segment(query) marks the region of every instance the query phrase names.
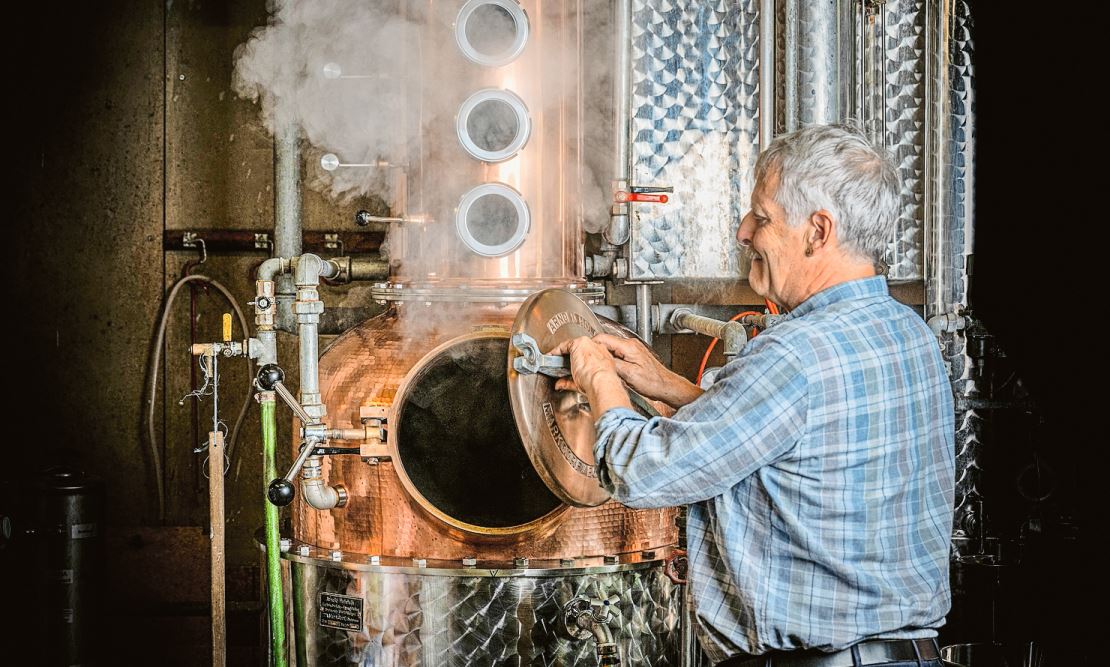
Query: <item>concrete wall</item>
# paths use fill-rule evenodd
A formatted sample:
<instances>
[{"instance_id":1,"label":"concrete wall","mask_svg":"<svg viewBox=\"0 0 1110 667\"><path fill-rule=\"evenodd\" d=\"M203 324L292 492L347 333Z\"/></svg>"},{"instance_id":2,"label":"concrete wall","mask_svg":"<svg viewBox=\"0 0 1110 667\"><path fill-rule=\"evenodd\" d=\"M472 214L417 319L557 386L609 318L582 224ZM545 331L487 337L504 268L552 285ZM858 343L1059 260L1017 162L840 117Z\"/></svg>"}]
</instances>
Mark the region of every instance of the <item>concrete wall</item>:
<instances>
[{"instance_id":1,"label":"concrete wall","mask_svg":"<svg viewBox=\"0 0 1110 667\"><path fill-rule=\"evenodd\" d=\"M89 7L38 9L25 21L7 25L5 45L15 90L7 114L16 195L6 234L18 250L4 264L10 307L31 317L9 318L11 374L4 384L10 419L29 428L11 441L14 449L35 449L34 464L66 461L106 481L107 614L137 628L134 640L113 648L113 664L137 664L130 657L159 655L159 664L201 664L208 652L207 492L203 456L192 452L207 436L211 406L206 398L195 419L191 405L177 403L190 389L190 298L185 289L170 321L154 418L165 465L166 517L159 522L151 462L143 425L147 357L164 291L196 256L163 252L163 231L208 227L267 230L272 216L272 143L251 103L236 99L230 89L233 50L266 16L265 2L161 3L108 1ZM235 662L257 663L258 555L251 538L261 521L258 420L252 408L228 480L228 574ZM243 305L251 298L253 266L265 256L212 256L198 271L224 282ZM222 366L220 416L231 425L247 388L246 363L237 359ZM216 294L197 293L196 340L217 340L221 313L229 309Z\"/></svg>"}]
</instances>

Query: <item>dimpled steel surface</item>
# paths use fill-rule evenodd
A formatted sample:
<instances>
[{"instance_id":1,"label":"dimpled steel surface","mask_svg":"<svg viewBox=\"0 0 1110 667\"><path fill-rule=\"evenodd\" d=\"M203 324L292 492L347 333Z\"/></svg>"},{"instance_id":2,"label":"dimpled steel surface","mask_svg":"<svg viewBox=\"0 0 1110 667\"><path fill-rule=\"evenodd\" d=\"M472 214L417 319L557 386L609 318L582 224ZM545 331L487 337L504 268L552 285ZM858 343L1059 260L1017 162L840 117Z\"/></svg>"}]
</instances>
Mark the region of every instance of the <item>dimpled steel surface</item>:
<instances>
[{"instance_id":1,"label":"dimpled steel surface","mask_svg":"<svg viewBox=\"0 0 1110 667\"><path fill-rule=\"evenodd\" d=\"M974 118L973 107L975 87L973 21L969 4L965 0L953 3L949 70L950 102L949 118L951 135L948 173L951 202L945 226L947 256L938 268L946 273L940 280L930 281L930 288L938 293L928 295L927 302L940 313L968 303L967 259L974 249L973 173L974 163ZM984 416L971 408L957 412L955 510L954 525L958 533L968 524L968 517L975 512L975 499L983 497L983 490L979 488L982 465L982 439L985 423ZM947 338L943 353L950 365L956 396L972 396L977 390L971 376L970 360L967 354L966 336L952 336ZM993 526L987 526L988 534L993 532Z\"/></svg>"},{"instance_id":2,"label":"dimpled steel surface","mask_svg":"<svg viewBox=\"0 0 1110 667\"><path fill-rule=\"evenodd\" d=\"M758 139L758 27L756 2L697 2L693 0L633 0L633 102L633 184L638 185L667 185L675 187L668 204L633 204L631 279L696 278L733 278L747 274L732 239L741 216L749 204L753 169Z\"/></svg>"},{"instance_id":3,"label":"dimpled steel surface","mask_svg":"<svg viewBox=\"0 0 1110 667\"><path fill-rule=\"evenodd\" d=\"M518 571L496 571L445 576L384 567L359 570L341 568L325 561L300 559L286 563L292 584L292 615L294 619L296 664L323 667L373 666L390 667L460 667L482 665L597 666L593 640L565 640L558 632L563 607L575 596L600 597L617 594L619 613L610 627L619 642L623 666L638 667L679 665L681 587L675 586L664 574L659 561L639 568L617 567L608 572L529 575ZM355 631L322 626L318 604L321 592L349 596L362 611L362 628Z\"/></svg>"},{"instance_id":4,"label":"dimpled steel surface","mask_svg":"<svg viewBox=\"0 0 1110 667\"><path fill-rule=\"evenodd\" d=\"M901 207L886 258L891 280L920 280L923 276L923 266L926 171L925 162L926 147L925 114L927 80L926 67L926 16L925 3L919 0L891 0L884 5L886 28L886 147L895 165L901 187Z\"/></svg>"}]
</instances>

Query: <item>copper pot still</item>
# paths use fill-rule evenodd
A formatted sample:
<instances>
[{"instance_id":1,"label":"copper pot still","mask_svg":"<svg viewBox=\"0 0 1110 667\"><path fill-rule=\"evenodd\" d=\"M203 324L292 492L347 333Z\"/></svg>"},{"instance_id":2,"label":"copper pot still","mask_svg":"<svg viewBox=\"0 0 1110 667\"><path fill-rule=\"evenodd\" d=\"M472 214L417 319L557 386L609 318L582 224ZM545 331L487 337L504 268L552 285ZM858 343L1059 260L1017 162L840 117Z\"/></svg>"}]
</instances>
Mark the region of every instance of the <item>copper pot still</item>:
<instances>
[{"instance_id":1,"label":"copper pot still","mask_svg":"<svg viewBox=\"0 0 1110 667\"><path fill-rule=\"evenodd\" d=\"M591 508L568 507L547 487L528 458L509 403L508 371L509 325L518 306L444 301L419 304L403 303L339 336L321 357L321 391L337 428L356 427L368 407L386 406L390 460L369 461L353 456L330 456L325 462L328 483L345 486L350 499L345 507L319 512L298 499L293 512L294 545L285 557L292 602L289 615L299 665L379 664L405 666L513 664L597 665L603 650L620 654L626 665L676 665L682 652L682 587L668 575L667 562L678 539L674 508L637 510L609 501ZM603 607L614 612L592 631L575 625L582 614Z\"/></svg>"},{"instance_id":2,"label":"copper pot still","mask_svg":"<svg viewBox=\"0 0 1110 667\"><path fill-rule=\"evenodd\" d=\"M330 457L323 472L331 485L343 485L350 500L345 507L319 513L299 500L294 509L293 536L304 544L393 558L455 561L464 558L507 562L516 557L556 562L562 559L599 559L661 549L678 541L673 510L636 511L613 503L579 510L560 502L532 467L513 419L507 388L508 331L521 301L540 289L557 288L574 292L587 302L600 302L604 292L584 279L582 229L608 213L590 164L608 166L612 153L587 141L587 126L611 121L597 108L601 82L614 49L609 6L568 0L469 0L397 6L420 17L401 56L406 71L387 90L407 111L399 119L419 129L421 138L403 146L404 182L398 200L407 221L390 232L389 253L394 269L392 282L373 286L372 297L391 309L338 337L320 358L320 387L331 427L358 428L370 409L386 410L390 459L371 465L354 456Z\"/></svg>"},{"instance_id":3,"label":"copper pot still","mask_svg":"<svg viewBox=\"0 0 1110 667\"><path fill-rule=\"evenodd\" d=\"M321 356L321 392L337 428L357 427L370 406L386 406L390 460L370 464L354 456L330 457L325 472L331 484L344 484L350 499L344 508L320 513L299 500L294 509L294 537L302 543L393 558L456 561L466 558L510 563L515 557L554 563L571 559L582 564L620 555L630 560L645 552L658 553L677 542L674 509L635 510L610 501L593 508L568 507L547 488L528 459L512 415L506 379L509 338L508 330L517 306L440 302L430 305L400 304L340 336ZM433 321L425 311L438 311Z\"/></svg>"}]
</instances>

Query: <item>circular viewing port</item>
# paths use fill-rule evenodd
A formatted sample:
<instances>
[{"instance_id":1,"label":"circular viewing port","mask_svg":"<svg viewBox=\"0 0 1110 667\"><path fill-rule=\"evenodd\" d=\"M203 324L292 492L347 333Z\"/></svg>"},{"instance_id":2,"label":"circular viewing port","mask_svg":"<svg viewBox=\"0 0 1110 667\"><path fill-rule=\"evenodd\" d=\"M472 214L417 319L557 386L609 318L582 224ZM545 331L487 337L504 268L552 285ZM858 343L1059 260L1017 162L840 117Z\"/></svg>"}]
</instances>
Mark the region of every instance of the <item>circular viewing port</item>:
<instances>
[{"instance_id":1,"label":"circular viewing port","mask_svg":"<svg viewBox=\"0 0 1110 667\"><path fill-rule=\"evenodd\" d=\"M533 467L524 448L511 411L506 377L509 339L506 333L464 337L435 350L422 360L402 388L397 419L396 447L404 475L422 498L422 505L450 524L470 530L493 529L503 531L531 524L564 505L549 491Z\"/></svg>"},{"instance_id":2,"label":"circular viewing port","mask_svg":"<svg viewBox=\"0 0 1110 667\"><path fill-rule=\"evenodd\" d=\"M499 162L512 158L528 142L531 126L528 111L522 100L510 91L490 88L478 91L469 97L460 108L457 118L457 135L463 148L474 158L491 163Z\"/></svg>"},{"instance_id":3,"label":"circular viewing port","mask_svg":"<svg viewBox=\"0 0 1110 667\"><path fill-rule=\"evenodd\" d=\"M515 250L522 244L530 229L530 215L528 207L520 194L509 186L499 183L487 183L472 189L463 196L456 214L456 230L467 247L477 254L488 257L502 256Z\"/></svg>"},{"instance_id":4,"label":"circular viewing port","mask_svg":"<svg viewBox=\"0 0 1110 667\"><path fill-rule=\"evenodd\" d=\"M513 0L470 0L463 5L456 20L455 33L457 44L464 55L471 61L481 65L494 67L506 65L516 59L522 52L528 40L529 28L527 16L518 3Z\"/></svg>"}]
</instances>

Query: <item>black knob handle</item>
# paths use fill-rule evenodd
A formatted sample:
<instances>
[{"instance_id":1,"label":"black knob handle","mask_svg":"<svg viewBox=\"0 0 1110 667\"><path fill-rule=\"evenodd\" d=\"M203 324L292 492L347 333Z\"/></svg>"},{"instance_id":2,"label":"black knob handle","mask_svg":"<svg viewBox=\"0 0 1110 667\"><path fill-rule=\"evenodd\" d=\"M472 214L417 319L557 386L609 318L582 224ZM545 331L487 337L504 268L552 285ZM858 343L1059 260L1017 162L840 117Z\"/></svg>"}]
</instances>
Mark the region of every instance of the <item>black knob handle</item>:
<instances>
[{"instance_id":1,"label":"black knob handle","mask_svg":"<svg viewBox=\"0 0 1110 667\"><path fill-rule=\"evenodd\" d=\"M272 391L276 382L283 382L284 378L284 373L282 369L275 364L268 364L261 367L258 372L256 378L257 383L260 388L266 391Z\"/></svg>"},{"instance_id":2,"label":"black knob handle","mask_svg":"<svg viewBox=\"0 0 1110 667\"><path fill-rule=\"evenodd\" d=\"M296 494L295 487L293 483L284 478L279 478L272 481L269 486L267 494L270 502L275 506L282 507L289 505L293 500Z\"/></svg>"},{"instance_id":3,"label":"black knob handle","mask_svg":"<svg viewBox=\"0 0 1110 667\"><path fill-rule=\"evenodd\" d=\"M369 225L371 221L371 215L368 211L364 210L359 210L355 215L354 220L357 225L361 227Z\"/></svg>"}]
</instances>

